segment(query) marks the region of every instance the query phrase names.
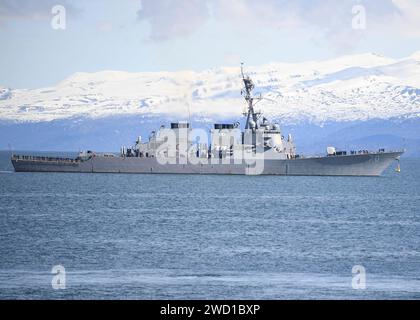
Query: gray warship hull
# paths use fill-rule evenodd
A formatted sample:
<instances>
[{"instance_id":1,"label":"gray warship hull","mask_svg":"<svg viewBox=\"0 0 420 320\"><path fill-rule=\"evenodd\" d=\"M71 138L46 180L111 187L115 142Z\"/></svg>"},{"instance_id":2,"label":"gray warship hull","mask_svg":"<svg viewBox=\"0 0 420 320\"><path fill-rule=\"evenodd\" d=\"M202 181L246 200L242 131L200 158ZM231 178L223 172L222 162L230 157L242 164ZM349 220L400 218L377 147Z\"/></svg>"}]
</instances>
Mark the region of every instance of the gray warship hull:
<instances>
[{"instance_id":1,"label":"gray warship hull","mask_svg":"<svg viewBox=\"0 0 420 320\"><path fill-rule=\"evenodd\" d=\"M247 174L280 175L333 176L379 176L404 152L396 151L394 152L384 152L337 156L312 157L283 160L263 160L263 171L256 173L252 165L231 163L179 164L160 164L156 158L122 157L118 156L112 157L96 156L87 160L22 156L12 156L12 163L16 172L65 172L88 173L126 173L149 174L229 174L243 175Z\"/></svg>"},{"instance_id":2,"label":"gray warship hull","mask_svg":"<svg viewBox=\"0 0 420 320\"><path fill-rule=\"evenodd\" d=\"M16 172L68 172L91 173L194 174L276 175L339 176L379 176L393 161L398 159L404 151L386 152L384 148L375 153L366 150L352 151L337 151L331 146L327 148L327 156L319 157L303 157L297 154L292 135L284 137L278 124L270 122L267 118L262 117L262 112L255 110L256 103L262 100L261 94L254 98L253 91L255 85L249 76L245 76L242 65L241 74L244 88L241 92L247 104L247 108L243 114L246 118L244 131L239 130L240 123L217 123L211 131L210 140L206 131L194 131L188 122L173 122L168 130L163 124L158 131L152 131L147 142L143 142L139 135L134 146L128 147L122 146L119 157L113 154L97 154L91 151L81 152L76 159L27 156L12 156L12 163Z\"/></svg>"}]
</instances>

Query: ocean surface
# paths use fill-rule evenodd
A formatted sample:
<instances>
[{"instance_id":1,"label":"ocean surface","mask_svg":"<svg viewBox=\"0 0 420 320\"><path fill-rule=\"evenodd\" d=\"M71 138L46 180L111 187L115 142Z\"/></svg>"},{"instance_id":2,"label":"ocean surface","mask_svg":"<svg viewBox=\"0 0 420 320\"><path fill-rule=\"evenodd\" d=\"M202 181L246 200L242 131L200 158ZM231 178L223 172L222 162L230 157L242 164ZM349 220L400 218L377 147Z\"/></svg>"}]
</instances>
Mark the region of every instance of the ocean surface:
<instances>
[{"instance_id":1,"label":"ocean surface","mask_svg":"<svg viewBox=\"0 0 420 320\"><path fill-rule=\"evenodd\" d=\"M33 173L13 173L8 152L0 152L0 299L282 299L420 299L420 159L401 159L402 172L398 174L391 168L381 177L303 177L87 174ZM366 289L354 289L352 269L357 264L366 269ZM65 289L54 289L52 267L61 264L65 269Z\"/></svg>"}]
</instances>

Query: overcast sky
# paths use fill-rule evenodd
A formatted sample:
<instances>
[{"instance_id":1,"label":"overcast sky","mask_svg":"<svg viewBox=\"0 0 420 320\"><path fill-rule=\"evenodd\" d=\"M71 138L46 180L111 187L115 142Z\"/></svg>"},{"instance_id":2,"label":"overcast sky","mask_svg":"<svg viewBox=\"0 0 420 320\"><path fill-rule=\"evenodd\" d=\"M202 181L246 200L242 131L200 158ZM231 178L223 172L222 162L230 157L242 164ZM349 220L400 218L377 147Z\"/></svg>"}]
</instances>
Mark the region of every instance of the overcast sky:
<instances>
[{"instance_id":1,"label":"overcast sky","mask_svg":"<svg viewBox=\"0 0 420 320\"><path fill-rule=\"evenodd\" d=\"M272 62L287 62L326 59L347 54L373 52L396 58L407 56L420 50L420 0L229 0L14 0L0 0L0 85L15 88L33 88L53 85L76 72L90 72L103 70L146 71L161 71L187 69L200 70L220 66L238 66L241 61L254 65ZM65 29L57 28L58 14L52 14L52 7L62 5L65 9Z\"/></svg>"}]
</instances>

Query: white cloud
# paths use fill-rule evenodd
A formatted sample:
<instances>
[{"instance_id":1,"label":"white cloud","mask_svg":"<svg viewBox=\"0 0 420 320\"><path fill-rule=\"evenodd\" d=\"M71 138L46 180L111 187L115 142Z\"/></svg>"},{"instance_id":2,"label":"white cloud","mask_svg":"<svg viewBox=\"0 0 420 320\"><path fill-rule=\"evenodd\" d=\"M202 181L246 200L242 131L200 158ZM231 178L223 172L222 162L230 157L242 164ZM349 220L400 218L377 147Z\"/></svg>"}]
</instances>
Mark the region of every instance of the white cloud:
<instances>
[{"instance_id":1,"label":"white cloud","mask_svg":"<svg viewBox=\"0 0 420 320\"><path fill-rule=\"evenodd\" d=\"M143 0L143 7L139 14L140 19L149 21L151 28L150 39L159 40L164 40L188 35L198 30L210 17L218 21L229 22L240 27L265 27L290 31L312 29L318 38L325 38L337 47L344 48L351 46L364 36L384 32L396 32L404 36L420 36L420 0L324 0L257 0L176 0ZM352 29L352 9L354 5L361 5L366 8L367 28L361 31Z\"/></svg>"},{"instance_id":2,"label":"white cloud","mask_svg":"<svg viewBox=\"0 0 420 320\"><path fill-rule=\"evenodd\" d=\"M393 2L399 11L396 26L402 29L408 35L416 37L420 37L420 0L393 0Z\"/></svg>"},{"instance_id":3,"label":"white cloud","mask_svg":"<svg viewBox=\"0 0 420 320\"><path fill-rule=\"evenodd\" d=\"M179 0L175 1L171 0L142 0L140 9L138 12L138 18L149 22L151 26L150 38L153 40L164 40L175 37L188 35L192 33L196 30L208 19L209 15L206 0Z\"/></svg>"}]
</instances>

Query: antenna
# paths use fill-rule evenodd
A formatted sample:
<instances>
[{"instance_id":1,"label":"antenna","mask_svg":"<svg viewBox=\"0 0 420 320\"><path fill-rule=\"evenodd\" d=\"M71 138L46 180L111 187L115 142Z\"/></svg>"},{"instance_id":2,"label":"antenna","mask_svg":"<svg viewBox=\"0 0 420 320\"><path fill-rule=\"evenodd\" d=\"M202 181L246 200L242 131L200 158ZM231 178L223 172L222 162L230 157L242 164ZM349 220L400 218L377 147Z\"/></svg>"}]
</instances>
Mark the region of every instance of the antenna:
<instances>
[{"instance_id":1,"label":"antenna","mask_svg":"<svg viewBox=\"0 0 420 320\"><path fill-rule=\"evenodd\" d=\"M247 117L245 129L254 129L252 130L258 129L258 120L260 116L260 113L254 111L254 98L252 92L255 86L253 82L250 77L245 75L243 68L244 63L241 63L241 71L242 79L244 84L244 88L241 92L247 102L248 108L247 112L243 114ZM255 98L259 101L262 99L261 94L260 97Z\"/></svg>"}]
</instances>

